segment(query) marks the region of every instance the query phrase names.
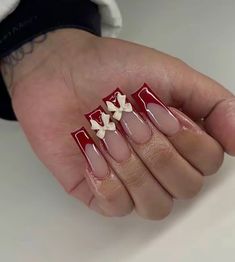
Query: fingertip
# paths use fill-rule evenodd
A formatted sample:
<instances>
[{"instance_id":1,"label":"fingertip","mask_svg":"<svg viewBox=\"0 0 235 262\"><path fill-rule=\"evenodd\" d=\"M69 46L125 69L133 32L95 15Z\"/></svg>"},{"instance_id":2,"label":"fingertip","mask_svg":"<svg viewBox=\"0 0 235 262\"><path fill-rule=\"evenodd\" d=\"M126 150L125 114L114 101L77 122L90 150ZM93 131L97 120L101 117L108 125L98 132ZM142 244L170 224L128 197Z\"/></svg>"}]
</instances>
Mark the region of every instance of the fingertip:
<instances>
[{"instance_id":1,"label":"fingertip","mask_svg":"<svg viewBox=\"0 0 235 262\"><path fill-rule=\"evenodd\" d=\"M235 156L235 97L232 97L232 98L224 100L217 104L206 119L205 122L205 127L208 133L216 139L223 147L226 152L230 155Z\"/></svg>"}]
</instances>

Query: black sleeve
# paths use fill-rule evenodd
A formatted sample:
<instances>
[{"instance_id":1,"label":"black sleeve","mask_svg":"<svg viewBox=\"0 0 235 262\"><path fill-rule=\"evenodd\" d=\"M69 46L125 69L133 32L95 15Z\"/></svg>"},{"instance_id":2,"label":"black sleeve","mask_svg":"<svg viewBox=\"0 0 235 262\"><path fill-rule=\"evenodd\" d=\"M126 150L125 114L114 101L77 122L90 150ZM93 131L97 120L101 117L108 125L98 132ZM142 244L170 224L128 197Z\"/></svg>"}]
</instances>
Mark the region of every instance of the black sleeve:
<instances>
[{"instance_id":1,"label":"black sleeve","mask_svg":"<svg viewBox=\"0 0 235 262\"><path fill-rule=\"evenodd\" d=\"M25 43L42 34L60 28L75 28L84 30L100 36L101 32L101 20L97 5L88 0L22 0L16 10L0 23L0 59L5 57ZM0 118L11 120L16 120L11 104L11 101L3 81L1 74L0 75Z\"/></svg>"}]
</instances>

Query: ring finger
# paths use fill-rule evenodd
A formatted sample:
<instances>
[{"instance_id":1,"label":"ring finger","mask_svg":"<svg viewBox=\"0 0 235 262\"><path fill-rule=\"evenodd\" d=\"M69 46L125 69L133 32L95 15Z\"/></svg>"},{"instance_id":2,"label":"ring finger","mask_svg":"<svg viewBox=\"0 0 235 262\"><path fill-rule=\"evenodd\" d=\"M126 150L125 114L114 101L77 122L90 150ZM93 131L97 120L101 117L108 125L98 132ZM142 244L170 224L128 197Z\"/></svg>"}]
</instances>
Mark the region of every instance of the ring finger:
<instances>
[{"instance_id":1,"label":"ring finger","mask_svg":"<svg viewBox=\"0 0 235 262\"><path fill-rule=\"evenodd\" d=\"M171 196L165 191L152 175L128 144L126 140L116 128L115 123L110 121L110 116L104 112L103 107L99 107L87 115L86 116L91 124L91 128L97 131L96 134L100 139L102 152L111 167L126 187L134 202L136 211L143 217L150 219L161 219L168 215L172 208L173 201ZM148 135L151 136L151 130L147 129ZM149 128L147 124L146 128Z\"/></svg>"},{"instance_id":2,"label":"ring finger","mask_svg":"<svg viewBox=\"0 0 235 262\"><path fill-rule=\"evenodd\" d=\"M145 83L144 86L132 95L135 100L143 110L146 115L157 128L159 130L166 135L168 139L182 156L193 166L206 176L216 172L222 163L223 159L223 150L219 143L205 132L195 123L181 112L174 108L169 109L162 102Z\"/></svg>"}]
</instances>

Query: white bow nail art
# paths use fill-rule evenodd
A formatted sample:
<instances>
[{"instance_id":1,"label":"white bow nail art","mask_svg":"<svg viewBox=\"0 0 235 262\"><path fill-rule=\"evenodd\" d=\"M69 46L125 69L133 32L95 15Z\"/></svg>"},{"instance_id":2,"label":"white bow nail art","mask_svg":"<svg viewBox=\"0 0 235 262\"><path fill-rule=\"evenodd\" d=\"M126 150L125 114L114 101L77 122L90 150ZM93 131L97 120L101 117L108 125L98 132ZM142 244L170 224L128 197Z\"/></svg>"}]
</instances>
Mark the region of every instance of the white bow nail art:
<instances>
[{"instance_id":1,"label":"white bow nail art","mask_svg":"<svg viewBox=\"0 0 235 262\"><path fill-rule=\"evenodd\" d=\"M114 112L113 117L115 119L119 121L121 120L123 112L132 112L133 110L132 105L130 103L126 103L126 95L121 95L119 92L117 95L117 100L120 106L120 107L115 106L112 102L108 101L106 101L107 107L109 112Z\"/></svg>"},{"instance_id":2,"label":"white bow nail art","mask_svg":"<svg viewBox=\"0 0 235 262\"><path fill-rule=\"evenodd\" d=\"M115 123L114 122L110 122L110 115L106 114L102 112L101 114L101 118L103 123L103 126L102 126L94 120L91 119L90 121L91 125L91 129L94 130L98 130L96 134L100 139L103 139L107 130L111 131L115 131L116 129Z\"/></svg>"}]
</instances>

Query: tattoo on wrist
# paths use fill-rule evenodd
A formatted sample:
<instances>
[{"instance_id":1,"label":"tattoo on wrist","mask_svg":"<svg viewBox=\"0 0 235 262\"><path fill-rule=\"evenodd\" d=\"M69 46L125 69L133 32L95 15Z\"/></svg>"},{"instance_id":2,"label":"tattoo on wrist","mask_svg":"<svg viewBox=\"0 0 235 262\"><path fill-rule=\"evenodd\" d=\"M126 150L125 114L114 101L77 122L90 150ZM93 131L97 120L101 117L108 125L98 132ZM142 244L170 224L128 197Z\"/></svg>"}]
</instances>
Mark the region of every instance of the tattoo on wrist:
<instances>
[{"instance_id":1,"label":"tattoo on wrist","mask_svg":"<svg viewBox=\"0 0 235 262\"><path fill-rule=\"evenodd\" d=\"M20 64L27 55L32 54L34 50L37 45L46 41L48 36L48 34L44 34L23 45L19 48L6 57L2 59L1 64L1 70L9 92L11 94L12 85L14 81L14 71L16 66Z\"/></svg>"}]
</instances>

